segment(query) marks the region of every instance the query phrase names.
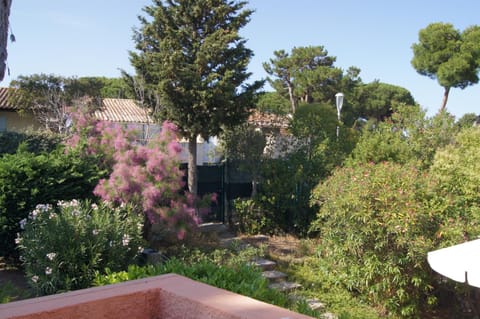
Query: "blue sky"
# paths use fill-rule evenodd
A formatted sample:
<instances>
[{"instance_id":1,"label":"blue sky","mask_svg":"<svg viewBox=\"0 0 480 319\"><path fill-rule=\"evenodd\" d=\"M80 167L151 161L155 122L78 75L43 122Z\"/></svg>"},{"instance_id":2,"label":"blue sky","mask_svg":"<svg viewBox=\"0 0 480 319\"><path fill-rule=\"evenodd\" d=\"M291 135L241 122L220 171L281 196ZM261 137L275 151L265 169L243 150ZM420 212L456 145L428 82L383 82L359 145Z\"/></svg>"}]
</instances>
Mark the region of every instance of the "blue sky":
<instances>
[{"instance_id":1,"label":"blue sky","mask_svg":"<svg viewBox=\"0 0 480 319\"><path fill-rule=\"evenodd\" d=\"M418 103L428 111L428 115L434 115L440 106L443 90L436 81L420 75L412 68L410 62L412 55L411 45L418 41L418 31L433 22L450 22L460 31L471 25L480 25L480 1L472 0L405 0L401 1L371 0L250 0L248 7L256 10L249 24L242 32L242 36L249 40L247 45L256 53L249 66L253 80L267 77L261 64L272 58L274 50L282 49L289 51L296 46L323 45L330 55L337 57L336 65L344 69L354 65L362 70L360 75L365 83L376 80L404 87L410 91ZM132 72L127 53L135 48L132 39L132 27L138 26L137 15L142 13L141 8L150 3L150 0L99 0L95 1L51 0L46 1L30 0L13 0L11 15L11 26L18 42L8 44L10 76L6 77L0 86L7 86L11 80L21 75L44 73L68 76L95 76L118 77L120 68ZM463 89L451 89L447 109L458 118L467 113L480 113L480 84Z\"/></svg>"}]
</instances>

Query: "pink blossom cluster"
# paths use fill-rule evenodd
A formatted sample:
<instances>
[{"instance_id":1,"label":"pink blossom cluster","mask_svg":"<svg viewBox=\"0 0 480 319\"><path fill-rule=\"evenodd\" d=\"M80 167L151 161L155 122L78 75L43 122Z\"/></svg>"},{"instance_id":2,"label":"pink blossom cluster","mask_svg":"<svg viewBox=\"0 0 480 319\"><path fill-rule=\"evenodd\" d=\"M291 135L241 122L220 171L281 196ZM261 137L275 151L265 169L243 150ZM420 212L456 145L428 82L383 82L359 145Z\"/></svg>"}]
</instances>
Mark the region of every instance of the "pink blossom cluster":
<instances>
[{"instance_id":1,"label":"pink blossom cluster","mask_svg":"<svg viewBox=\"0 0 480 319\"><path fill-rule=\"evenodd\" d=\"M184 174L179 167L179 155L181 151L181 147L177 140L177 129L175 125L169 122L164 122L160 134L149 141L148 145L142 145L135 143L134 134L119 125L113 125L90 118L84 114L76 114L76 133L67 143L72 147L80 147L87 155L96 155L101 161L100 165L105 165L111 172L110 177L100 180L93 193L106 201L118 204L133 203L138 207L140 207L151 223L164 222L177 229L178 238L183 238L187 229L197 224L198 220L195 207L196 201L192 195L183 191L184 185Z\"/></svg>"},{"instance_id":2,"label":"pink blossom cluster","mask_svg":"<svg viewBox=\"0 0 480 319\"><path fill-rule=\"evenodd\" d=\"M73 120L75 124L73 133L70 138L66 141L66 145L72 149L81 149L84 154L89 155L98 155L100 168L109 168L113 166L115 162L114 156L115 152L124 152L130 148L135 141L135 132L132 130L126 130L120 124L97 120L89 113L79 111L72 114Z\"/></svg>"}]
</instances>

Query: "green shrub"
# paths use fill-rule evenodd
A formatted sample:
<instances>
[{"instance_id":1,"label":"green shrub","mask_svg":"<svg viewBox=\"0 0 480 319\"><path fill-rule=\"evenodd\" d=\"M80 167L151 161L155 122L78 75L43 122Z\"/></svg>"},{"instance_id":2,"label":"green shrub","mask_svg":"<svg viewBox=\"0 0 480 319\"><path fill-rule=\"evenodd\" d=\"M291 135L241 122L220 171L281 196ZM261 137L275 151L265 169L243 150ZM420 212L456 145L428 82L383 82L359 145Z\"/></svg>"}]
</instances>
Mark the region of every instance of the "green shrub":
<instances>
[{"instance_id":1,"label":"green shrub","mask_svg":"<svg viewBox=\"0 0 480 319\"><path fill-rule=\"evenodd\" d=\"M102 273L106 267L114 271L126 269L129 264L133 263L143 244L142 233L143 217L132 213L131 208L126 206L114 209L105 204L97 205L84 201L79 202L75 200L68 202L59 202L56 208L49 205L38 205L21 224L25 228L17 240L27 277L37 294L51 294L62 291L85 288L90 286L96 272Z\"/></svg>"},{"instance_id":2,"label":"green shrub","mask_svg":"<svg viewBox=\"0 0 480 319\"><path fill-rule=\"evenodd\" d=\"M60 150L38 155L20 150L15 154L5 154L0 163L0 254L6 257L13 257L17 256L14 242L16 234L20 231L19 224L38 203L52 204L59 200L69 200L75 198L87 198L93 196L93 190L101 175L95 166L85 158L81 158L74 153L66 154Z\"/></svg>"},{"instance_id":3,"label":"green shrub","mask_svg":"<svg viewBox=\"0 0 480 319\"><path fill-rule=\"evenodd\" d=\"M445 146L452 142L458 130L454 123L454 117L444 111L431 118L425 118L425 112L418 107L398 105L391 117L388 121L372 123L365 128L349 159L346 161L348 166L353 166L357 164L378 163L385 161L393 162L402 164L407 163L411 163L422 169L428 168L431 164L437 149Z\"/></svg>"},{"instance_id":4,"label":"green shrub","mask_svg":"<svg viewBox=\"0 0 480 319\"><path fill-rule=\"evenodd\" d=\"M435 201L435 207L442 219L441 227L438 234L442 242L443 247L461 243L467 240L476 239L480 233L480 130L477 126L467 129L465 129L456 136L455 142L438 151L430 169L430 174L435 183L432 183L436 194Z\"/></svg>"},{"instance_id":5,"label":"green shrub","mask_svg":"<svg viewBox=\"0 0 480 319\"><path fill-rule=\"evenodd\" d=\"M58 135L46 132L27 132L23 133L13 132L0 132L0 154L14 154L22 143L24 143L27 151L37 154L44 152L50 152L56 149L60 145L62 137Z\"/></svg>"},{"instance_id":6,"label":"green shrub","mask_svg":"<svg viewBox=\"0 0 480 319\"><path fill-rule=\"evenodd\" d=\"M261 208L258 203L251 199L236 199L233 204L234 208L234 224L238 231L245 234L249 234L253 235L258 234L264 234L274 232L275 227L274 226L273 218L269 212Z\"/></svg>"},{"instance_id":7,"label":"green shrub","mask_svg":"<svg viewBox=\"0 0 480 319\"><path fill-rule=\"evenodd\" d=\"M338 315L340 319L374 319L385 318L378 313L376 308L368 305L359 298L355 297L346 289L338 284L338 278L331 274L336 272L335 267L325 259L312 256L304 259L302 263L294 263L289 265L289 277L293 277L295 281L301 284L305 287L302 293L303 295L320 300L327 306L329 311ZM388 317L394 319L392 315Z\"/></svg>"},{"instance_id":8,"label":"green shrub","mask_svg":"<svg viewBox=\"0 0 480 319\"><path fill-rule=\"evenodd\" d=\"M436 232L438 228L438 217L431 214L427 203L432 195L428 193L428 178L411 166L385 162L380 164L370 164L337 170L333 176L314 190L313 197L320 209L312 229L320 234L319 258L327 260L331 266L331 273L342 286L360 295L372 304L382 307L388 312L411 318L416 317L436 299L430 295L432 288L432 272L426 261L427 252L436 248Z\"/></svg>"},{"instance_id":9,"label":"green shrub","mask_svg":"<svg viewBox=\"0 0 480 319\"><path fill-rule=\"evenodd\" d=\"M314 185L318 183L321 178L311 175L307 178L313 167L308 163L301 163L302 153L296 153L288 155L288 158L269 160L263 165L262 178L262 182L259 188L259 193L255 200L255 209L264 212L268 218L267 223L271 232L287 232L299 235L305 235L308 229L310 223L315 215L315 210L309 206L310 193Z\"/></svg>"}]
</instances>

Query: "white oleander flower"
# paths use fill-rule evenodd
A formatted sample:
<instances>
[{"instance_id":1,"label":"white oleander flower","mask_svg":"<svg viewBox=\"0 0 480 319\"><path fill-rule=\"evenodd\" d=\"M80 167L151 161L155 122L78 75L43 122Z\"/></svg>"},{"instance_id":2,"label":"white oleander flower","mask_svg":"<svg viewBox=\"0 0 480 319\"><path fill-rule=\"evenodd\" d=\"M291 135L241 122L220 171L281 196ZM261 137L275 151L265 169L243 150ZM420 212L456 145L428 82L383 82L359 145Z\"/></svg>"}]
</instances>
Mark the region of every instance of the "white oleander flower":
<instances>
[{"instance_id":1,"label":"white oleander flower","mask_svg":"<svg viewBox=\"0 0 480 319\"><path fill-rule=\"evenodd\" d=\"M57 254L53 252L51 253L49 253L46 255L49 260L51 261L55 258Z\"/></svg>"},{"instance_id":2,"label":"white oleander flower","mask_svg":"<svg viewBox=\"0 0 480 319\"><path fill-rule=\"evenodd\" d=\"M128 245L130 241L130 236L128 234L124 234L122 240L122 245L124 246L128 246Z\"/></svg>"}]
</instances>

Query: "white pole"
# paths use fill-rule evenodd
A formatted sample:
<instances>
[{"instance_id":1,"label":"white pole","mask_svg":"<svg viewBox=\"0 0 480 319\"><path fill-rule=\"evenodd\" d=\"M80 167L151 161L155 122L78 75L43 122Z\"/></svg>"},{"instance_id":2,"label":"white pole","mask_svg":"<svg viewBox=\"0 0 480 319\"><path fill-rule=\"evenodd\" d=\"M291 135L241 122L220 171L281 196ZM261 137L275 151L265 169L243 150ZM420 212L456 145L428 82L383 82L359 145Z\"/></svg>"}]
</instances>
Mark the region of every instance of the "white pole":
<instances>
[{"instance_id":1,"label":"white pole","mask_svg":"<svg viewBox=\"0 0 480 319\"><path fill-rule=\"evenodd\" d=\"M339 124L341 120L340 113L341 115L341 110L343 105L344 95L344 94L340 92L335 95L336 99L337 117ZM339 125L337 125L336 130L336 134L338 140L339 132Z\"/></svg>"}]
</instances>

